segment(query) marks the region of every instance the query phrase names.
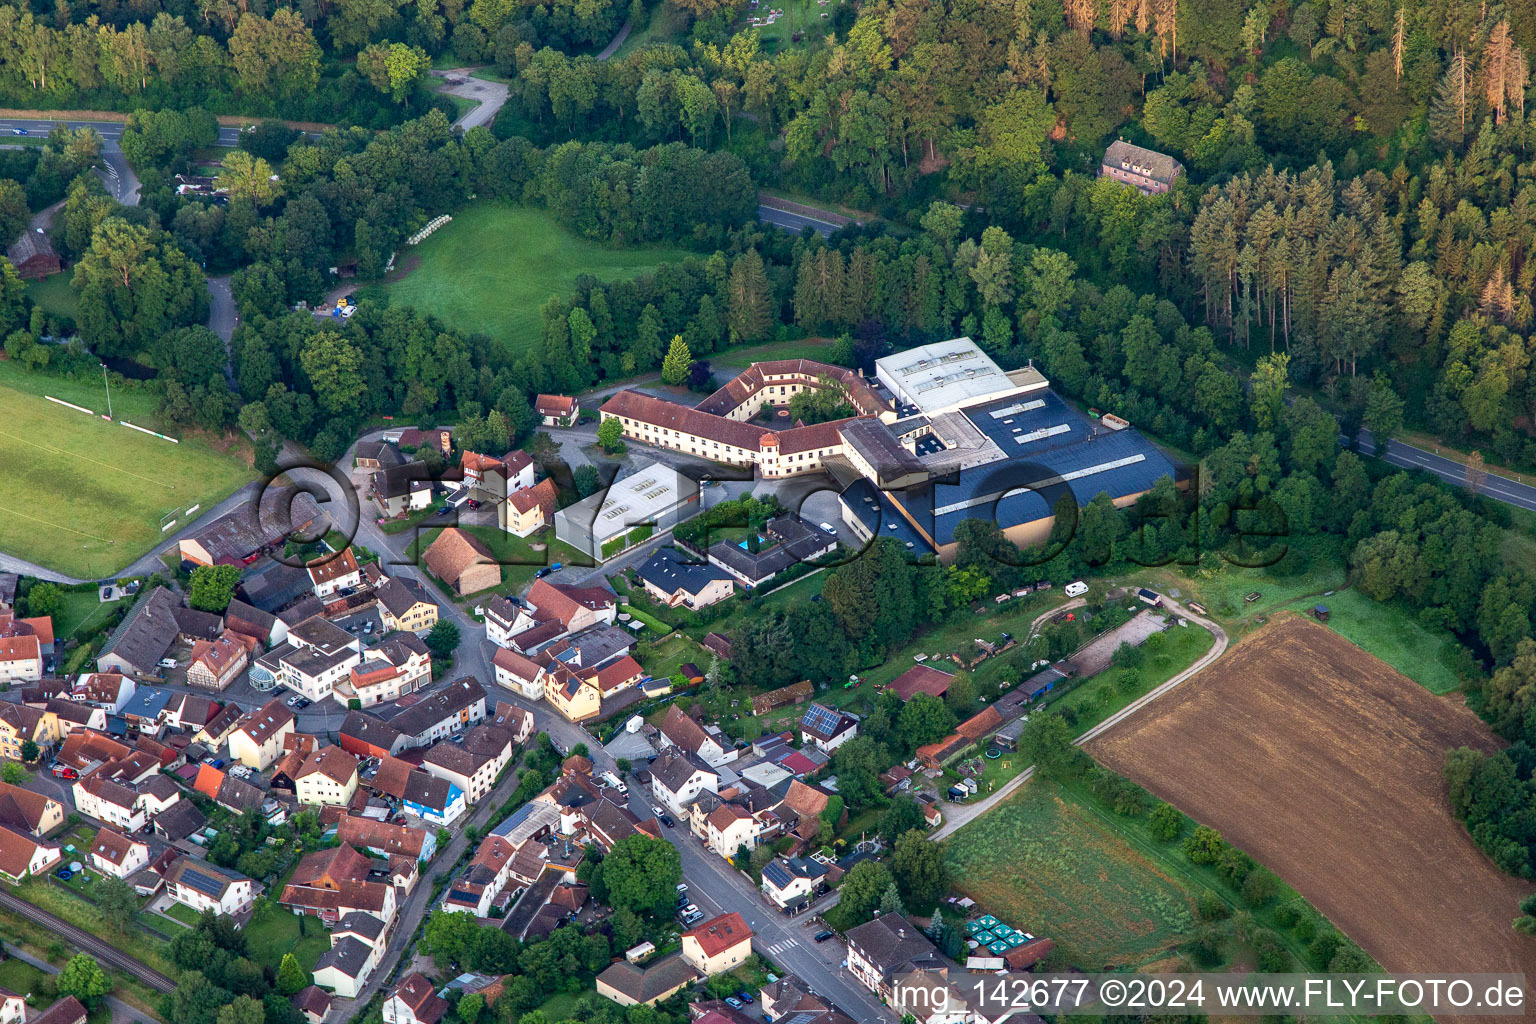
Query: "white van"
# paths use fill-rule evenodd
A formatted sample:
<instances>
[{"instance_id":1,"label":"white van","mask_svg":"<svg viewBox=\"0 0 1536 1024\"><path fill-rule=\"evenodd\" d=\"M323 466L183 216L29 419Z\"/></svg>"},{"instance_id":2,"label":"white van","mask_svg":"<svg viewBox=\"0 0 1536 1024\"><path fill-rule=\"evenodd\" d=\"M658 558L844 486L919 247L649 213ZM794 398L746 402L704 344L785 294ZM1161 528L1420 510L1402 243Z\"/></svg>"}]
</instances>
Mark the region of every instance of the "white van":
<instances>
[{"instance_id":1,"label":"white van","mask_svg":"<svg viewBox=\"0 0 1536 1024\"><path fill-rule=\"evenodd\" d=\"M1088 585L1082 581L1074 581L1064 586L1064 593L1070 598L1080 596L1088 591Z\"/></svg>"}]
</instances>

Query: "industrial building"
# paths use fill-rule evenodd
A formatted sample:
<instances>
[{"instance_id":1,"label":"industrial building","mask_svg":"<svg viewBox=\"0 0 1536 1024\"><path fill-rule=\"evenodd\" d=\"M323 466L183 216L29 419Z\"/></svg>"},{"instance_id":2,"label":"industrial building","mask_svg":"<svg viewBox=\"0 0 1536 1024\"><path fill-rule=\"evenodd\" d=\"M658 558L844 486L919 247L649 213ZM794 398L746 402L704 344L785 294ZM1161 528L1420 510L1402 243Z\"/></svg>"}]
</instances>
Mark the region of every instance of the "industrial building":
<instances>
[{"instance_id":1,"label":"industrial building","mask_svg":"<svg viewBox=\"0 0 1536 1024\"><path fill-rule=\"evenodd\" d=\"M612 483L608 488L571 505L555 514L556 537L602 562L664 531L700 512L698 484L674 469L658 463L648 463Z\"/></svg>"}]
</instances>

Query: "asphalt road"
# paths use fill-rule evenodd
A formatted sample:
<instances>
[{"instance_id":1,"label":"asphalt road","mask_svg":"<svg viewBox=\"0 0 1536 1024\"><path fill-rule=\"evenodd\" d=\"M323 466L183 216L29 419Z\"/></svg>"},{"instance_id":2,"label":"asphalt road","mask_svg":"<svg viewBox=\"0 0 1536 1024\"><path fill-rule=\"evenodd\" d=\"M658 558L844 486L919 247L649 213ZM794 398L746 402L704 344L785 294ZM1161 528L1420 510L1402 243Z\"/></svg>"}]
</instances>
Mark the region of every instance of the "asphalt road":
<instances>
[{"instance_id":1,"label":"asphalt road","mask_svg":"<svg viewBox=\"0 0 1536 1024\"><path fill-rule=\"evenodd\" d=\"M1384 459L1389 463L1403 468L1424 470L1455 486L1465 486L1465 466L1459 462L1393 439L1388 444ZM1536 510L1536 488L1490 471L1479 493L1499 501L1529 510ZM1361 430L1360 435L1360 451L1375 452L1375 442L1369 431Z\"/></svg>"},{"instance_id":2,"label":"asphalt road","mask_svg":"<svg viewBox=\"0 0 1536 1024\"><path fill-rule=\"evenodd\" d=\"M797 234L806 227L811 227L824 237L829 237L836 231L840 229L841 225L766 206L760 205L758 209L759 220L763 223L780 227Z\"/></svg>"},{"instance_id":3,"label":"asphalt road","mask_svg":"<svg viewBox=\"0 0 1536 1024\"><path fill-rule=\"evenodd\" d=\"M102 174L109 193L123 205L137 205L139 182L122 153L120 143L124 123L113 121L57 121L41 119L0 119L0 138L15 136L18 131L31 135L46 136L57 124L73 128L94 128L104 140L102 157L106 166ZM219 144L233 146L238 138L238 129L220 128Z\"/></svg>"}]
</instances>

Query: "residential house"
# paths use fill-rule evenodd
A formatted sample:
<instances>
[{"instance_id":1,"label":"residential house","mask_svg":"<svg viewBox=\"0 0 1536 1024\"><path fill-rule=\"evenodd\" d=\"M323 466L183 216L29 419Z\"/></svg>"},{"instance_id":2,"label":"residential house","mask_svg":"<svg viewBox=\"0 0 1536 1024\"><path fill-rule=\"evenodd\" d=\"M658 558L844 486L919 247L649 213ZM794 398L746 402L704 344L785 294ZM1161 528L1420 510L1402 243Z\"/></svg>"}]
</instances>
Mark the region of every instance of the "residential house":
<instances>
[{"instance_id":1,"label":"residential house","mask_svg":"<svg viewBox=\"0 0 1536 1024\"><path fill-rule=\"evenodd\" d=\"M306 563L306 568L314 595L323 600L343 591L362 586L362 571L350 546L340 552L324 555Z\"/></svg>"},{"instance_id":2,"label":"residential house","mask_svg":"<svg viewBox=\"0 0 1536 1024\"><path fill-rule=\"evenodd\" d=\"M244 671L248 663L249 649L235 633L226 630L217 640L199 640L194 643L186 676L187 685L223 692Z\"/></svg>"},{"instance_id":3,"label":"residential house","mask_svg":"<svg viewBox=\"0 0 1536 1024\"><path fill-rule=\"evenodd\" d=\"M270 645L279 643L286 638L286 625L276 616L235 597L226 608L224 618L226 630L253 642L252 651L264 650Z\"/></svg>"},{"instance_id":4,"label":"residential house","mask_svg":"<svg viewBox=\"0 0 1536 1024\"><path fill-rule=\"evenodd\" d=\"M295 733L296 715L281 699L275 698L262 707L243 716L229 739L230 758L256 770L265 770L282 754L286 738Z\"/></svg>"},{"instance_id":5,"label":"residential house","mask_svg":"<svg viewBox=\"0 0 1536 1024\"><path fill-rule=\"evenodd\" d=\"M732 969L746 960L752 954L751 943L753 934L740 913L731 912L702 923L682 934L682 955L685 961L701 974L707 977Z\"/></svg>"},{"instance_id":6,"label":"residential house","mask_svg":"<svg viewBox=\"0 0 1536 1024\"><path fill-rule=\"evenodd\" d=\"M543 667L537 662L507 647L498 646L492 661L496 684L530 699L544 698L546 688ZM489 632L492 620L487 608L487 627Z\"/></svg>"},{"instance_id":7,"label":"residential house","mask_svg":"<svg viewBox=\"0 0 1536 1024\"><path fill-rule=\"evenodd\" d=\"M473 675L458 678L434 690L410 698L410 702L379 706L371 713L383 719L405 737L407 747L423 747L462 731L486 717L486 691Z\"/></svg>"},{"instance_id":8,"label":"residential house","mask_svg":"<svg viewBox=\"0 0 1536 1024\"><path fill-rule=\"evenodd\" d=\"M614 623L617 611L617 598L611 590L600 586L578 586L554 583L547 579L539 579L531 586L524 605L536 621L552 619L560 623L566 633L576 633L600 625Z\"/></svg>"},{"instance_id":9,"label":"residential house","mask_svg":"<svg viewBox=\"0 0 1536 1024\"><path fill-rule=\"evenodd\" d=\"M596 686L602 699L611 699L618 694L639 684L645 677L645 670L632 656L626 655L600 668L583 670L579 674Z\"/></svg>"},{"instance_id":10,"label":"residential house","mask_svg":"<svg viewBox=\"0 0 1536 1024\"><path fill-rule=\"evenodd\" d=\"M863 986L889 1002L894 998L898 976L916 970L939 970L945 966L936 948L921 931L902 915L892 913L879 916L846 932L848 972Z\"/></svg>"},{"instance_id":11,"label":"residential house","mask_svg":"<svg viewBox=\"0 0 1536 1024\"><path fill-rule=\"evenodd\" d=\"M501 568L491 551L477 538L456 526L444 529L427 549L423 559L428 570L460 595L472 594L498 585L502 582Z\"/></svg>"},{"instance_id":12,"label":"residential house","mask_svg":"<svg viewBox=\"0 0 1536 1024\"><path fill-rule=\"evenodd\" d=\"M761 891L773 904L786 911L804 908L824 889L824 882L828 873L828 866L812 858L778 856L762 868Z\"/></svg>"},{"instance_id":13,"label":"residential house","mask_svg":"<svg viewBox=\"0 0 1536 1024\"><path fill-rule=\"evenodd\" d=\"M692 966L678 954L658 961L643 969L626 961L614 963L597 976L595 981L597 993L622 1006L644 1005L651 1006L672 996L696 980L699 976Z\"/></svg>"},{"instance_id":14,"label":"residential house","mask_svg":"<svg viewBox=\"0 0 1536 1024\"><path fill-rule=\"evenodd\" d=\"M7 249L6 256L15 268L18 276L23 280L38 280L62 271L62 261L53 247L43 227L25 229Z\"/></svg>"},{"instance_id":15,"label":"residential house","mask_svg":"<svg viewBox=\"0 0 1536 1024\"><path fill-rule=\"evenodd\" d=\"M419 972L412 972L403 977L381 1007L382 1024L437 1024L449 1008L449 1003L436 995L431 981Z\"/></svg>"},{"instance_id":16,"label":"residential house","mask_svg":"<svg viewBox=\"0 0 1536 1024\"><path fill-rule=\"evenodd\" d=\"M85 1024L87 1017L86 1007L73 995L59 999L46 1010L32 1018L30 1024Z\"/></svg>"},{"instance_id":17,"label":"residential house","mask_svg":"<svg viewBox=\"0 0 1536 1024\"><path fill-rule=\"evenodd\" d=\"M344 749L358 757L380 757L388 761L412 745L404 734L392 725L370 713L356 710L349 712L342 725L339 735L339 742ZM409 770L410 765L404 765L405 770Z\"/></svg>"},{"instance_id":18,"label":"residential house","mask_svg":"<svg viewBox=\"0 0 1536 1024\"><path fill-rule=\"evenodd\" d=\"M40 681L43 671L43 652L39 637L30 635L0 636L0 684L9 684Z\"/></svg>"},{"instance_id":19,"label":"residential house","mask_svg":"<svg viewBox=\"0 0 1536 1024\"><path fill-rule=\"evenodd\" d=\"M74 782L73 789L76 811L115 826L126 832L134 832L144 827L148 820L149 813L144 796L134 788L107 778L102 768Z\"/></svg>"},{"instance_id":20,"label":"residential house","mask_svg":"<svg viewBox=\"0 0 1536 1024\"><path fill-rule=\"evenodd\" d=\"M557 489L553 480L548 477L534 485L509 490L506 501L498 507L502 527L509 533L519 537L526 537L552 523L557 500Z\"/></svg>"},{"instance_id":21,"label":"residential house","mask_svg":"<svg viewBox=\"0 0 1536 1024\"><path fill-rule=\"evenodd\" d=\"M300 991L291 998L291 1004L307 1024L322 1024L329 1013L332 1001L330 994L318 986L311 984Z\"/></svg>"},{"instance_id":22,"label":"residential house","mask_svg":"<svg viewBox=\"0 0 1536 1024\"><path fill-rule=\"evenodd\" d=\"M1145 195L1166 193L1183 170L1183 165L1169 155L1118 140L1108 147L1101 163L1100 176L1135 187Z\"/></svg>"},{"instance_id":23,"label":"residential house","mask_svg":"<svg viewBox=\"0 0 1536 1024\"><path fill-rule=\"evenodd\" d=\"M536 413L541 419L542 425L556 427L568 427L574 424L579 415L580 408L578 400L574 397L541 393L537 395L534 404Z\"/></svg>"},{"instance_id":24,"label":"residential house","mask_svg":"<svg viewBox=\"0 0 1536 1024\"><path fill-rule=\"evenodd\" d=\"M749 852L756 847L761 828L758 822L751 812L738 804L722 802L710 812L706 819L706 841L710 850L722 858L729 860L735 857L739 849L745 847Z\"/></svg>"},{"instance_id":25,"label":"residential house","mask_svg":"<svg viewBox=\"0 0 1536 1024\"><path fill-rule=\"evenodd\" d=\"M150 850L148 844L131 838L109 827L102 827L90 847L89 854L90 862L98 871L122 879L126 879L148 864L150 859Z\"/></svg>"},{"instance_id":26,"label":"residential house","mask_svg":"<svg viewBox=\"0 0 1536 1024\"><path fill-rule=\"evenodd\" d=\"M404 459L395 445L385 441L358 441L354 447L354 468L372 470L376 470L404 463Z\"/></svg>"},{"instance_id":27,"label":"residential house","mask_svg":"<svg viewBox=\"0 0 1536 1024\"><path fill-rule=\"evenodd\" d=\"M0 876L11 883L16 884L31 876L44 874L62 859L62 850L58 844L41 840L34 835L10 826L0 826Z\"/></svg>"},{"instance_id":28,"label":"residential house","mask_svg":"<svg viewBox=\"0 0 1536 1024\"><path fill-rule=\"evenodd\" d=\"M419 460L400 465L383 468L373 474L371 480L372 495L386 517L394 517L428 508L432 503L432 488L431 475L425 464Z\"/></svg>"},{"instance_id":29,"label":"residential house","mask_svg":"<svg viewBox=\"0 0 1536 1024\"><path fill-rule=\"evenodd\" d=\"M393 921L398 905L397 889L386 871L376 876L368 859L348 845L306 853L292 874L278 901L295 913L317 917L328 926L334 925L352 913L363 913L374 917L387 925Z\"/></svg>"},{"instance_id":30,"label":"residential house","mask_svg":"<svg viewBox=\"0 0 1536 1024\"><path fill-rule=\"evenodd\" d=\"M732 650L729 638L719 632L709 632L701 642L703 646L714 654L727 661L731 659Z\"/></svg>"},{"instance_id":31,"label":"residential house","mask_svg":"<svg viewBox=\"0 0 1536 1024\"><path fill-rule=\"evenodd\" d=\"M114 715L120 714L123 708L132 697L136 689L136 684L132 679L120 673L106 672L94 672L80 675L72 688L70 696L72 700L94 707L99 707Z\"/></svg>"},{"instance_id":32,"label":"residential house","mask_svg":"<svg viewBox=\"0 0 1536 1024\"><path fill-rule=\"evenodd\" d=\"M436 835L434 831L409 827L351 815L343 815L338 822L338 840L345 845L363 849L380 857L406 856L413 861L429 861L436 853Z\"/></svg>"},{"instance_id":33,"label":"residential house","mask_svg":"<svg viewBox=\"0 0 1536 1024\"><path fill-rule=\"evenodd\" d=\"M535 728L534 716L531 711L507 702L498 702L490 719L491 724L507 731L515 745L522 745L533 735Z\"/></svg>"},{"instance_id":34,"label":"residential house","mask_svg":"<svg viewBox=\"0 0 1536 1024\"><path fill-rule=\"evenodd\" d=\"M449 781L464 793L469 803L477 803L490 792L501 773L511 759L513 748L512 735L498 726L480 724L469 730L459 742L438 743L423 755L421 767L427 773Z\"/></svg>"},{"instance_id":35,"label":"residential house","mask_svg":"<svg viewBox=\"0 0 1536 1024\"><path fill-rule=\"evenodd\" d=\"M328 518L312 494L296 486L271 486L264 489L256 507L247 502L198 530L194 535L181 539L178 544L181 562L196 565L249 565L262 555L280 547L289 536L319 536L324 534Z\"/></svg>"},{"instance_id":36,"label":"residential house","mask_svg":"<svg viewBox=\"0 0 1536 1024\"><path fill-rule=\"evenodd\" d=\"M57 742L61 735L61 727L56 713L11 702L0 702L0 755L12 760L21 760L21 748L24 743L30 741L41 747Z\"/></svg>"},{"instance_id":37,"label":"residential house","mask_svg":"<svg viewBox=\"0 0 1536 1024\"><path fill-rule=\"evenodd\" d=\"M154 817L153 822L154 832L157 837L169 843L174 843L187 838L206 824L206 818L191 800L183 800L174 804Z\"/></svg>"},{"instance_id":38,"label":"residential house","mask_svg":"<svg viewBox=\"0 0 1536 1024\"><path fill-rule=\"evenodd\" d=\"M440 609L416 580L399 577L391 577L374 590L383 629L387 631L404 631L418 633L431 629L438 621Z\"/></svg>"},{"instance_id":39,"label":"residential house","mask_svg":"<svg viewBox=\"0 0 1536 1024\"><path fill-rule=\"evenodd\" d=\"M187 906L198 913L211 909L217 914L231 916L248 912L252 907L257 888L255 881L234 870L188 856L182 856L172 863L165 876L166 891L174 900Z\"/></svg>"},{"instance_id":40,"label":"residential house","mask_svg":"<svg viewBox=\"0 0 1536 1024\"><path fill-rule=\"evenodd\" d=\"M337 685L336 690L340 697L349 700L356 699L362 707L370 707L386 701L394 701L429 684L431 680L431 656L424 642L412 633L404 633L364 651L361 663L353 667L346 682Z\"/></svg>"},{"instance_id":41,"label":"residential house","mask_svg":"<svg viewBox=\"0 0 1536 1024\"><path fill-rule=\"evenodd\" d=\"M26 1017L26 1008L24 996L4 989L0 989L0 1024L23 1024Z\"/></svg>"},{"instance_id":42,"label":"residential house","mask_svg":"<svg viewBox=\"0 0 1536 1024\"><path fill-rule=\"evenodd\" d=\"M671 547L661 547L638 569L638 575L645 591L657 601L669 607L702 608L733 596L736 582L729 573L712 563L692 558Z\"/></svg>"},{"instance_id":43,"label":"residential house","mask_svg":"<svg viewBox=\"0 0 1536 1024\"><path fill-rule=\"evenodd\" d=\"M678 749L697 756L711 767L718 767L737 759L738 753L733 744L717 730L709 731L674 703L664 718L660 730L664 743Z\"/></svg>"},{"instance_id":44,"label":"residential house","mask_svg":"<svg viewBox=\"0 0 1536 1024\"><path fill-rule=\"evenodd\" d=\"M457 786L445 779L430 775L423 771L412 771L406 778L403 801L405 811L439 827L447 827L464 814L467 808L465 795Z\"/></svg>"},{"instance_id":45,"label":"residential house","mask_svg":"<svg viewBox=\"0 0 1536 1024\"><path fill-rule=\"evenodd\" d=\"M595 683L578 675L561 662L551 662L549 669L544 675L545 685L544 696L547 702L570 721L578 722L598 715L601 707L601 694Z\"/></svg>"},{"instance_id":46,"label":"residential house","mask_svg":"<svg viewBox=\"0 0 1536 1024\"><path fill-rule=\"evenodd\" d=\"M442 902L443 909L452 912L464 912L487 918L507 884L516 847L504 837L493 833L481 840L471 861L453 881Z\"/></svg>"},{"instance_id":47,"label":"residential house","mask_svg":"<svg viewBox=\"0 0 1536 1024\"><path fill-rule=\"evenodd\" d=\"M90 706L61 698L50 698L42 709L45 717L43 725L50 724L54 727L52 731L60 738L66 738L77 730L88 729L102 731L106 729L107 713L104 709ZM51 716L52 722L48 723L47 716ZM36 711L29 707L27 711Z\"/></svg>"},{"instance_id":48,"label":"residential house","mask_svg":"<svg viewBox=\"0 0 1536 1024\"><path fill-rule=\"evenodd\" d=\"M231 702L224 705L208 723L193 733L192 740L212 750L216 750L223 746L232 735L244 716L244 711L238 704Z\"/></svg>"},{"instance_id":49,"label":"residential house","mask_svg":"<svg viewBox=\"0 0 1536 1024\"><path fill-rule=\"evenodd\" d=\"M355 912L344 917L330 935L331 947L318 958L313 973L315 984L330 990L334 995L346 998L355 998L372 976L384 952L388 929L384 923L370 915Z\"/></svg>"},{"instance_id":50,"label":"residential house","mask_svg":"<svg viewBox=\"0 0 1536 1024\"><path fill-rule=\"evenodd\" d=\"M294 778L296 797L301 804L318 805L347 805L358 787L358 760L340 746L327 746L318 749L309 756Z\"/></svg>"},{"instance_id":51,"label":"residential house","mask_svg":"<svg viewBox=\"0 0 1536 1024\"><path fill-rule=\"evenodd\" d=\"M278 683L314 701L321 701L333 696L336 684L346 679L352 670L361 660L361 642L350 633L317 614L290 628L287 640L290 647L278 657Z\"/></svg>"},{"instance_id":52,"label":"residential house","mask_svg":"<svg viewBox=\"0 0 1536 1024\"><path fill-rule=\"evenodd\" d=\"M664 754L651 765L652 793L664 805L679 816L685 814L685 808L705 792L718 793L719 774L694 754L675 750Z\"/></svg>"},{"instance_id":53,"label":"residential house","mask_svg":"<svg viewBox=\"0 0 1536 1024\"><path fill-rule=\"evenodd\" d=\"M829 707L819 702L813 702L807 708L798 727L803 745L812 745L825 752L830 753L845 742L857 736L859 719L853 714Z\"/></svg>"}]
</instances>

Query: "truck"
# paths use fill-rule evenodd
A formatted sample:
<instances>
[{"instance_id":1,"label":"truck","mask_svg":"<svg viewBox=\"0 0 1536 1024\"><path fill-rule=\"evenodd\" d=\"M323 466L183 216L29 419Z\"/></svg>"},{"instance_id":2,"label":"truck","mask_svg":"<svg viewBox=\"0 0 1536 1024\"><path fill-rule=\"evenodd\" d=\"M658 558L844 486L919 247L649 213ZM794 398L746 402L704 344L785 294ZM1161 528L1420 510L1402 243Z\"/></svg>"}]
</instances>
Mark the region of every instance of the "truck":
<instances>
[{"instance_id":1,"label":"truck","mask_svg":"<svg viewBox=\"0 0 1536 1024\"><path fill-rule=\"evenodd\" d=\"M600 778L611 787L615 789L622 794L627 795L627 787L619 777L613 771L605 771L601 773Z\"/></svg>"}]
</instances>

